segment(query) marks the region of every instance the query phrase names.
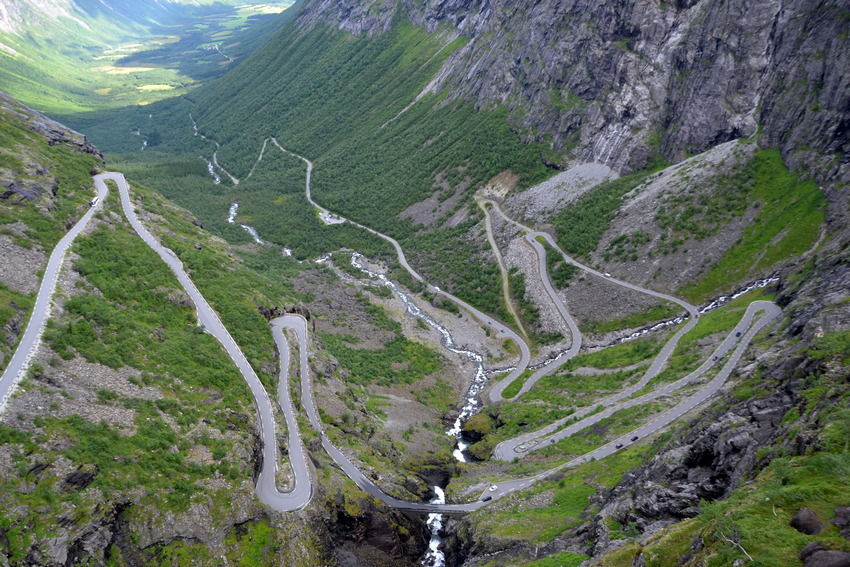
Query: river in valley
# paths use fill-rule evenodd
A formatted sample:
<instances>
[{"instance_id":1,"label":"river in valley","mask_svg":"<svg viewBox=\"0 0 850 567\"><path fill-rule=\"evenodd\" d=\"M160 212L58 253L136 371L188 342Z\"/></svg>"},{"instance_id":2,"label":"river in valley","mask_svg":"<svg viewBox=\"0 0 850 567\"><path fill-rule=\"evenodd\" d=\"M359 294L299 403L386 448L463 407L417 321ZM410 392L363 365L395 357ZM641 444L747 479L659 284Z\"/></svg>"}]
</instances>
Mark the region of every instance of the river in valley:
<instances>
[{"instance_id":1,"label":"river in valley","mask_svg":"<svg viewBox=\"0 0 850 567\"><path fill-rule=\"evenodd\" d=\"M481 354L458 347L449 331L421 308L396 284L382 274L372 271L365 267L362 254L353 253L351 257L351 265L370 278L378 280L392 291L405 305L408 313L416 317L440 333L442 346L451 352L465 357L474 364L476 371L475 376L467 391L465 402L453 425L446 433L456 439L457 446L452 455L460 462L466 462L465 450L469 445L462 440L462 429L464 422L477 412L480 407L479 395L488 382ZM431 539L429 543L429 550L421 563L428 567L442 567L445 563L445 557L440 548L442 541L440 534L443 524L442 514L429 514L427 524L431 530ZM434 486L436 497L431 503L444 504L445 499L442 487Z\"/></svg>"}]
</instances>

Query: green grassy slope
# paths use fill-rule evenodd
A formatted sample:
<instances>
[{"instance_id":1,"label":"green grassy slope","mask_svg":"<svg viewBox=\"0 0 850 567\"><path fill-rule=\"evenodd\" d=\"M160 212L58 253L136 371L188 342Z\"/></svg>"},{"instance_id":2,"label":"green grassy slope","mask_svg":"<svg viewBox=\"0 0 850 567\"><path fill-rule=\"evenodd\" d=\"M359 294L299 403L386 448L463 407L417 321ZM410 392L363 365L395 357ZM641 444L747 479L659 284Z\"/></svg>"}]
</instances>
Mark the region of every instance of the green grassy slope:
<instances>
[{"instance_id":1,"label":"green grassy slope","mask_svg":"<svg viewBox=\"0 0 850 567\"><path fill-rule=\"evenodd\" d=\"M648 567L678 564L689 554L691 564L721 567L751 557L747 564L765 566L803 565L796 555L808 544L819 540L826 549L850 550L850 542L838 533L839 527L827 524L817 535L805 535L788 524L801 508L808 507L825 524L834 518L836 506L847 504L847 495L850 490L850 453L847 448L850 435L850 402L846 386L847 367L850 362L850 336L846 331L825 334L807 349L806 356L819 362L816 370L800 380L803 403L787 412L782 422L784 436L776 445L763 448L761 455L774 458L752 483L735 491L727 500L702 504L698 516L670 527L653 536L644 544L634 543L604 556L596 565L612 567L632 565L639 552ZM817 430L817 440L805 454L788 455L788 447L800 436L810 435ZM744 383L742 397L759 396L760 384L752 388Z\"/></svg>"},{"instance_id":2,"label":"green grassy slope","mask_svg":"<svg viewBox=\"0 0 850 567\"><path fill-rule=\"evenodd\" d=\"M728 287L729 282L741 281L748 277L761 274L783 261L803 254L817 241L825 219L825 200L823 194L813 180L804 180L786 168L778 151L759 150L745 172L749 188L747 200L759 210L754 222L746 228L742 237L708 272L701 280L682 289L682 294L690 300L703 300Z\"/></svg>"}]
</instances>

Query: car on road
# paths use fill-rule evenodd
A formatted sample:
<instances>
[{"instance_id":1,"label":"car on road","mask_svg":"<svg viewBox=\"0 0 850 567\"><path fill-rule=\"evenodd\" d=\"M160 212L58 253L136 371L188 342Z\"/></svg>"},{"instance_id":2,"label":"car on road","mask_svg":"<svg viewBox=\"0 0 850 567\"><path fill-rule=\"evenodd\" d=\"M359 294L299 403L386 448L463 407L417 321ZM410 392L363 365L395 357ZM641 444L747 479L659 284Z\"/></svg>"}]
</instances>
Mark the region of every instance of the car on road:
<instances>
[{"instance_id":1,"label":"car on road","mask_svg":"<svg viewBox=\"0 0 850 567\"><path fill-rule=\"evenodd\" d=\"M489 496L489 495L482 498L482 502L487 502L492 500L492 496Z\"/></svg>"},{"instance_id":2,"label":"car on road","mask_svg":"<svg viewBox=\"0 0 850 567\"><path fill-rule=\"evenodd\" d=\"M735 336L738 337L740 337L742 333L739 331L737 332L736 332Z\"/></svg>"},{"instance_id":3,"label":"car on road","mask_svg":"<svg viewBox=\"0 0 850 567\"><path fill-rule=\"evenodd\" d=\"M639 436L635 435L631 437L631 441L633 442L639 439Z\"/></svg>"},{"instance_id":4,"label":"car on road","mask_svg":"<svg viewBox=\"0 0 850 567\"><path fill-rule=\"evenodd\" d=\"M497 489L497 485L493 484L495 485L491 485L488 490L490 491L488 492L493 492Z\"/></svg>"},{"instance_id":5,"label":"car on road","mask_svg":"<svg viewBox=\"0 0 850 567\"><path fill-rule=\"evenodd\" d=\"M617 443L614 447L618 449L623 447L623 443Z\"/></svg>"},{"instance_id":6,"label":"car on road","mask_svg":"<svg viewBox=\"0 0 850 567\"><path fill-rule=\"evenodd\" d=\"M611 274L607 272L606 273L605 271L604 276L610 278L611 276Z\"/></svg>"}]
</instances>

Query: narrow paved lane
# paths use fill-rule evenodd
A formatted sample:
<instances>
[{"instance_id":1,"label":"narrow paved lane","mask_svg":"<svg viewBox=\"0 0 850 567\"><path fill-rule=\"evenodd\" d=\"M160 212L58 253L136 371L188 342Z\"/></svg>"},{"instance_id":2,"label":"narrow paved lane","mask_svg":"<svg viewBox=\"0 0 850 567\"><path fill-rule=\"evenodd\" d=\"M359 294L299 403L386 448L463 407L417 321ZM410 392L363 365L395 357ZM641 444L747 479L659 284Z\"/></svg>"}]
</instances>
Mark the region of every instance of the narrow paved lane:
<instances>
[{"instance_id":1,"label":"narrow paved lane","mask_svg":"<svg viewBox=\"0 0 850 567\"><path fill-rule=\"evenodd\" d=\"M108 193L105 187L97 187L97 201L67 233L58 242L51 253L47 263L30 317L22 337L0 379L0 414L4 410L9 397L13 393L41 339L46 322L50 315L52 300L65 255L75 239L85 228L96 211L101 209Z\"/></svg>"},{"instance_id":2,"label":"narrow paved lane","mask_svg":"<svg viewBox=\"0 0 850 567\"><path fill-rule=\"evenodd\" d=\"M530 389L536 381L560 367L562 363L577 354L581 345L581 334L574 320L557 294L548 276L545 251L538 239L543 239L569 263L595 276L632 290L675 303L686 309L690 316L686 324L667 342L640 381L605 400L602 404L609 407L600 417L592 416L588 419L595 422L618 410L654 400L693 380L711 367L716 360L711 357L695 372L677 382L618 406L617 402L634 394L659 373L678 344L680 338L697 324L699 313L696 307L676 297L622 281L582 264L566 254L548 233L536 231L508 217L494 200L482 199L484 203L490 203L505 219L527 233L526 238L538 255L538 269L547 292L575 338L569 351L536 372L526 383L514 399ZM308 201L324 216L330 215L337 219L351 223L384 239L392 244L402 265L415 279L428 287L433 293L442 295L469 311L474 316L497 331L497 336L511 338L520 346L522 353L520 365L491 388L490 397L494 402L503 399L500 392L526 369L531 356L528 345L508 326L486 315L459 299L426 282L408 263L400 244L394 239L370 228L334 214L317 204L311 197L310 180L313 164L305 157L285 149L272 137L279 149L304 161L307 165L305 190ZM346 473L364 490L392 506L414 510L433 511L434 505L402 502L387 495L353 465L329 440L323 431L322 445ZM511 459L529 451L554 443L586 426L570 428L544 439L558 428L566 419L518 439L505 442L496 448L497 458ZM658 430L672 421L671 414L681 416L716 392L734 368L727 364L717 377L695 394L662 416L623 437L630 439L636 434L641 437ZM500 483L496 491L485 494L495 499L518 489L523 488L555 471L616 451L616 441L552 470L528 478ZM737 342L739 347L730 359L737 362L755 331L738 341L734 335L737 330L750 326L752 305L738 326L717 349L714 356L721 357ZM758 329L774 318L779 308L768 302L755 302L767 315L759 322ZM472 504L439 506L439 510L474 510L482 503L476 502ZM317 429L323 430L317 416L312 422ZM593 409L582 410L584 416ZM567 420L582 416L572 415Z\"/></svg>"},{"instance_id":3,"label":"narrow paved lane","mask_svg":"<svg viewBox=\"0 0 850 567\"><path fill-rule=\"evenodd\" d=\"M391 244L396 252L399 262L414 279L426 286L431 293L444 297L464 309L482 324L490 328L495 332L495 336L502 339L511 339L520 349L520 359L515 368L503 380L509 383L526 369L530 361L530 350L526 342L510 327L504 323L480 311L459 298L430 284L411 267L407 260L403 250L397 240L366 226L350 220L329 211L318 204L312 199L310 186L313 163L305 157L286 149L278 143L276 139L272 138L276 146L282 151L304 161L307 165L307 172L305 190L308 201L324 215L330 215L363 229L383 239Z\"/></svg>"},{"instance_id":4,"label":"narrow paved lane","mask_svg":"<svg viewBox=\"0 0 850 567\"><path fill-rule=\"evenodd\" d=\"M545 251L541 244L527 235L526 240L534 250L538 260L538 273L544 287L552 302L562 319L571 336L570 348L556 359L539 369L526 380L518 392L508 400L516 400L531 389L541 378L550 374L559 368L567 361L579 353L582 342L582 335L575 321L554 288L549 277ZM493 404L505 399L503 393L510 383L507 377L493 384L488 396Z\"/></svg>"},{"instance_id":5,"label":"narrow paved lane","mask_svg":"<svg viewBox=\"0 0 850 567\"><path fill-rule=\"evenodd\" d=\"M487 504L479 500L465 504L434 505L427 503L401 501L383 492L372 480L365 476L327 436L314 403L308 363L308 337L306 321L301 316L289 315L271 321L272 333L281 354L278 402L287 424L289 457L294 479L292 491L282 492L275 486L279 462L273 405L262 383L217 315L190 279L181 262L171 250L161 245L139 221L129 195L129 186L121 173L106 173L93 177L99 200L60 241L51 253L29 322L21 340L0 380L0 412L4 408L41 336L65 253L108 196L107 180L116 183L125 215L136 232L168 265L194 304L199 324L220 342L247 382L257 405L260 431L263 444L263 463L256 487L259 499L275 510L288 511L304 508L310 501L313 493L313 481L289 389L290 350L283 329L292 329L298 341L301 403L311 425L319 433L322 445L337 465L362 489L392 507L421 512L470 512ZM723 386L755 335L782 314L780 308L766 300L751 303L741 321L700 368L684 378L633 400L619 403L640 389L659 372L681 337L697 323L698 314L695 307L677 298L612 278L580 263L565 254L549 234L535 231L505 216L496 202L489 201L506 220L527 232L526 238L538 255L538 267L547 292L573 335L573 344L565 356L575 356L581 344L581 334L550 282L543 247L537 239L542 238L570 263L596 276L628 288L679 304L691 314L690 321L666 344L640 382L603 401L609 409L551 436L557 424L497 447L497 457L511 459L534 449L551 444L619 409L657 399L696 379L734 348L729 359L715 377L698 391L655 419L597 449L561 465L529 477L501 482L494 491L482 494L496 500L516 490L525 488L557 471L610 455L630 443L634 437L643 438L668 425L709 398ZM493 389L496 396L527 367L531 355L526 342L507 325L481 312L460 299L429 284L407 263L403 250L395 239L334 214L313 201L310 192L310 180L313 164L306 158L288 151L272 138L278 148L303 160L307 165L306 196L328 222L351 222L391 243L405 269L432 292L453 301L496 332L496 336L514 341L521 349L519 365ZM536 380L561 365L553 363L535 373L520 393L527 391Z\"/></svg>"},{"instance_id":6,"label":"narrow paved lane","mask_svg":"<svg viewBox=\"0 0 850 567\"><path fill-rule=\"evenodd\" d=\"M765 301L756 301L749 306L741 321L729 335L720 348L728 349L731 345L737 345L732 355L715 378L694 394L650 422L588 453L556 467L541 472L529 477L498 482L494 491L485 491L481 496L490 496L494 501L518 490L524 489L556 472L608 456L619 450L617 443L625 447L633 443L632 438L636 436L641 439L658 431L708 399L720 389L734 369L747 347L758 332L781 314L781 309L773 303ZM330 441L316 412L310 384L307 351L307 334L306 321L298 315L287 315L275 320L273 324L289 327L296 332L299 346L302 401L312 425L320 434L323 448L346 475L354 481L361 489L392 507L421 512L470 512L478 509L488 504L479 499L471 503L437 505L399 500L385 493L370 479L359 470L343 452ZM282 334L276 334L275 339L281 352L289 348ZM745 331L740 338L735 337L736 331ZM753 323L756 313L762 313L761 317ZM285 383L288 377L281 375L281 383ZM281 371L288 369L281 366Z\"/></svg>"},{"instance_id":7,"label":"narrow paved lane","mask_svg":"<svg viewBox=\"0 0 850 567\"><path fill-rule=\"evenodd\" d=\"M194 303L200 325L219 340L246 380L256 401L263 444L263 463L256 489L259 498L273 509L285 511L302 508L310 501L313 491L311 474L297 422L289 388L290 351L283 329L292 329L298 340L301 404L313 428L319 432L322 446L344 473L350 477L361 489L395 508L421 512L470 512L487 504L481 500L464 504L435 505L428 503L402 501L387 494L357 468L345 454L331 442L325 431L314 402L308 362L308 341L306 321L301 316L287 315L271 322L273 336L281 354L278 402L287 422L289 453L295 481L293 489L285 493L278 490L275 481L279 459L276 440L274 414L268 394L244 356L218 317L188 277L180 261L171 250L160 245L138 220L129 197L129 188L122 174L101 174L94 179L100 194L105 197L107 179L118 185L125 214L136 232L168 264ZM756 332L782 312L773 304L764 301L751 304L741 322L718 348L716 357L737 345L735 351L718 375L704 387L669 411L619 439L560 466L526 478L500 482L496 489L482 494L496 500L516 490L525 488L559 470L609 455L617 450L616 444L634 436L643 437L657 431L707 399L721 387ZM495 328L502 324L450 295L429 285L432 290L453 300ZM534 239L541 233L532 233L527 236L538 255L541 276L547 274L542 246ZM402 250L395 240L370 229L362 227L393 243L403 264L417 280L424 281L406 264ZM636 400L644 403L667 393L664 388ZM561 314L567 322L572 320L562 303ZM735 332L749 329L739 341ZM547 292L555 294L547 275ZM753 316L759 312L764 314L754 325ZM543 440L539 445L558 441L553 435L550 440ZM507 328L520 345L526 344ZM708 359L701 369L707 370L712 361ZM308 183L312 164L304 158L308 165Z\"/></svg>"},{"instance_id":8,"label":"narrow paved lane","mask_svg":"<svg viewBox=\"0 0 850 567\"><path fill-rule=\"evenodd\" d=\"M658 387L643 395L622 401L642 388L637 385L645 384L649 372L636 384L619 392L600 403L593 404L570 416L531 433L502 442L494 448L494 456L501 460L507 461L554 444L613 415L621 410L646 404L675 392L700 378L728 354L737 345L746 338L736 336L739 332L742 336L751 325L754 314L758 311L772 311L765 305L776 306L770 302L757 301L752 303L741 320L698 368L679 380ZM556 430L568 419L580 419L562 430ZM584 417L600 406L605 407L603 411ZM640 431L636 429L629 437Z\"/></svg>"},{"instance_id":9,"label":"narrow paved lane","mask_svg":"<svg viewBox=\"0 0 850 567\"><path fill-rule=\"evenodd\" d=\"M486 204L476 200L479 207L483 212L485 217L485 225L487 240L496 259L501 274L503 298L507 309L513 318L518 328L527 342L530 342L530 338L514 305L511 297L510 288L509 275L500 250L493 233L492 226L492 219Z\"/></svg>"}]
</instances>

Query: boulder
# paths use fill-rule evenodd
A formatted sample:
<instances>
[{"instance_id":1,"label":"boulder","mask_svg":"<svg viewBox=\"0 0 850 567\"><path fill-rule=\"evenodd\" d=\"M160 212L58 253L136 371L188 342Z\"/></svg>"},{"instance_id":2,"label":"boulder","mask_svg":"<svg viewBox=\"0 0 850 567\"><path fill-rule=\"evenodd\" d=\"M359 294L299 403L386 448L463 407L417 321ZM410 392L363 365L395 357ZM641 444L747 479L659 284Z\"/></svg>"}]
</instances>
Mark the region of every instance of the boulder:
<instances>
[{"instance_id":1,"label":"boulder","mask_svg":"<svg viewBox=\"0 0 850 567\"><path fill-rule=\"evenodd\" d=\"M810 508L804 507L798 511L794 518L790 521L789 525L802 533L809 535L816 535L822 530L823 524L816 515Z\"/></svg>"},{"instance_id":2,"label":"boulder","mask_svg":"<svg viewBox=\"0 0 850 567\"><path fill-rule=\"evenodd\" d=\"M850 552L831 550L825 550L821 542L812 542L805 546L798 555L805 567L850 567Z\"/></svg>"}]
</instances>

